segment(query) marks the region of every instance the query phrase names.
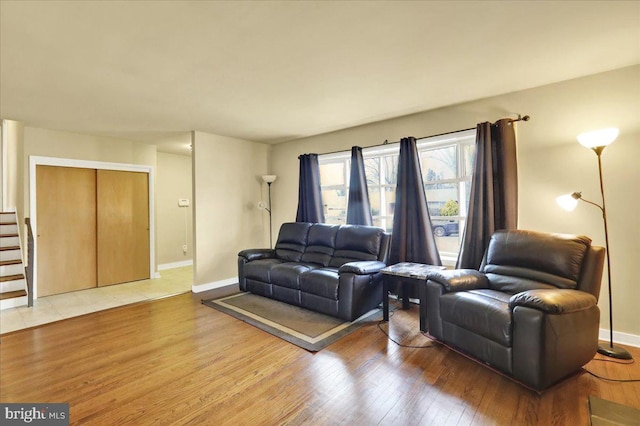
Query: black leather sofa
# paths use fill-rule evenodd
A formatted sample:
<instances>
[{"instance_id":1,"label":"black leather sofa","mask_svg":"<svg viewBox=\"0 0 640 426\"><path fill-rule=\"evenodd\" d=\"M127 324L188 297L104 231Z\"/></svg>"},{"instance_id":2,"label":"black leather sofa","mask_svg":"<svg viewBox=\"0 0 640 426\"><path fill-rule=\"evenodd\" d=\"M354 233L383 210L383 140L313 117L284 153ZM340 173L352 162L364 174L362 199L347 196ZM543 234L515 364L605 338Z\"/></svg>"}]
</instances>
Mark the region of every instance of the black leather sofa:
<instances>
[{"instance_id":1,"label":"black leather sofa","mask_svg":"<svg viewBox=\"0 0 640 426\"><path fill-rule=\"evenodd\" d=\"M238 256L238 272L240 289L350 321L355 320L382 303L382 278L380 270L386 266L390 237L380 228L356 225L333 225L296 222L283 224L274 249L251 249L241 251Z\"/></svg>"},{"instance_id":2,"label":"black leather sofa","mask_svg":"<svg viewBox=\"0 0 640 426\"><path fill-rule=\"evenodd\" d=\"M497 232L492 236L479 270L449 270L432 272L427 280L427 313L429 333L441 341L478 359L533 389L542 390L576 372L594 357L598 347L599 311L597 304L601 282L605 251L602 247L591 246L591 241L588 237L515 230Z\"/></svg>"}]
</instances>

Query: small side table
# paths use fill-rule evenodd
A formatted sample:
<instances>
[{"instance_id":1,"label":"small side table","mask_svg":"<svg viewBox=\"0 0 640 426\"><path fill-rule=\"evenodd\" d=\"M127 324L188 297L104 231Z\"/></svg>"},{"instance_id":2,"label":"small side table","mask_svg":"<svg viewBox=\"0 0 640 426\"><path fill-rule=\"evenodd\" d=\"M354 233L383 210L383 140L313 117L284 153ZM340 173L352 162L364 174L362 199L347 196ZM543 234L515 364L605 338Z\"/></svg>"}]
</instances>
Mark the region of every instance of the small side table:
<instances>
[{"instance_id":1,"label":"small side table","mask_svg":"<svg viewBox=\"0 0 640 426\"><path fill-rule=\"evenodd\" d=\"M419 290L420 310L420 330L424 332L428 331L427 323L426 292L426 281L429 271L440 270L444 270L445 266L440 266L417 263L403 262L386 267L381 270L383 277L383 321L389 321L389 302L388 298L389 282L394 278L403 278L403 309L409 308L409 301L408 292L410 285L418 285Z\"/></svg>"}]
</instances>

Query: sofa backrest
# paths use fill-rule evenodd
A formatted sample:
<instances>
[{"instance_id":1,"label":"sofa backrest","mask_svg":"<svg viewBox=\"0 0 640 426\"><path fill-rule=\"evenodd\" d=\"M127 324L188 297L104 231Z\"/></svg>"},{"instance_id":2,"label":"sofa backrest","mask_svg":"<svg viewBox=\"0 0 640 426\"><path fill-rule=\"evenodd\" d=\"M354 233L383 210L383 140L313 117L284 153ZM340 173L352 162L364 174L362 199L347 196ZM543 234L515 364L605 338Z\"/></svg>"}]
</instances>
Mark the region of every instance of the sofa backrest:
<instances>
[{"instance_id":1,"label":"sofa backrest","mask_svg":"<svg viewBox=\"0 0 640 426\"><path fill-rule=\"evenodd\" d=\"M307 239L309 230L312 224L301 222L294 222L292 223L285 223L281 226L275 248L276 254L281 259L292 261L300 261L307 246Z\"/></svg>"},{"instance_id":2,"label":"sofa backrest","mask_svg":"<svg viewBox=\"0 0 640 426\"><path fill-rule=\"evenodd\" d=\"M356 225L341 225L336 236L335 252L328 266L339 267L346 263L353 261L374 260L379 260L383 243L384 231L380 228Z\"/></svg>"},{"instance_id":3,"label":"sofa backrest","mask_svg":"<svg viewBox=\"0 0 640 426\"><path fill-rule=\"evenodd\" d=\"M281 226L275 248L276 254L279 258L290 261L312 263L338 268L349 261L376 260L387 261L389 237L381 228L358 225L336 225L313 223L293 222L295 223L285 223Z\"/></svg>"},{"instance_id":4,"label":"sofa backrest","mask_svg":"<svg viewBox=\"0 0 640 426\"><path fill-rule=\"evenodd\" d=\"M335 250L337 233L340 227L339 225L319 224L312 224L309 230L307 244L304 254L302 256L301 261L306 262L320 264L324 266L328 266L334 254Z\"/></svg>"},{"instance_id":5,"label":"sofa backrest","mask_svg":"<svg viewBox=\"0 0 640 426\"><path fill-rule=\"evenodd\" d=\"M488 277L491 289L512 293L535 289L554 288L573 289L578 288L584 261L592 243L588 237L563 234L554 234L521 230L504 230L493 233L483 259L480 269Z\"/></svg>"}]
</instances>

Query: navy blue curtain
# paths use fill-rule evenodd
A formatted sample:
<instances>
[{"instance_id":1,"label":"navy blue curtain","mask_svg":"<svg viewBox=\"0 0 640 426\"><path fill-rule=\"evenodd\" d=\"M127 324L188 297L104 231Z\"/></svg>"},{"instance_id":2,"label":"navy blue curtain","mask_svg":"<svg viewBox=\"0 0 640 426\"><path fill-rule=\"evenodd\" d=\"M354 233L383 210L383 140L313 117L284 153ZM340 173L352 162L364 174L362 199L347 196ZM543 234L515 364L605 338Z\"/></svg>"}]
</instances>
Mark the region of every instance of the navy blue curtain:
<instances>
[{"instance_id":1,"label":"navy blue curtain","mask_svg":"<svg viewBox=\"0 0 640 426\"><path fill-rule=\"evenodd\" d=\"M436 244L432 229L430 216L428 210L415 138L410 137L400 140L400 148L396 194L390 252L390 264L402 262L411 262L428 264L440 266L442 264Z\"/></svg>"},{"instance_id":2,"label":"navy blue curtain","mask_svg":"<svg viewBox=\"0 0 640 426\"><path fill-rule=\"evenodd\" d=\"M299 156L300 164L299 189L299 194L298 207L296 217L296 222L324 223L325 219L322 201L321 190L319 166L317 154L305 154Z\"/></svg>"},{"instance_id":3,"label":"navy blue curtain","mask_svg":"<svg viewBox=\"0 0 640 426\"><path fill-rule=\"evenodd\" d=\"M498 229L517 229L518 195L518 187L516 145L516 138L513 122L509 119L504 119L493 124L486 122L477 125L476 144L476 151L467 219L456 267L463 268L478 269L491 236Z\"/></svg>"},{"instance_id":4,"label":"navy blue curtain","mask_svg":"<svg viewBox=\"0 0 640 426\"><path fill-rule=\"evenodd\" d=\"M349 190L347 209L347 224L366 225L370 226L373 224L370 206L364 163L361 147L353 146L351 152L351 164Z\"/></svg>"}]
</instances>

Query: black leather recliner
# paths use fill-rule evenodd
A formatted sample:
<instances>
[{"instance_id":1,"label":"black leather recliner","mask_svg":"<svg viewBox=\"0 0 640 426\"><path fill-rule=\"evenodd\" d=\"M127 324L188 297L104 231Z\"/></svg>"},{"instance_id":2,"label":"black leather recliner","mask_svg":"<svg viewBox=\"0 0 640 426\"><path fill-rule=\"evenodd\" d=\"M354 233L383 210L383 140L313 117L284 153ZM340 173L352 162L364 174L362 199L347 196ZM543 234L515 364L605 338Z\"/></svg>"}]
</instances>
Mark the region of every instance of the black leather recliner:
<instances>
[{"instance_id":1,"label":"black leather recliner","mask_svg":"<svg viewBox=\"0 0 640 426\"><path fill-rule=\"evenodd\" d=\"M597 306L603 269L605 250L601 247L592 246L588 237L517 230L496 232L491 239L479 270L471 269L434 271L427 280L427 313L429 333L437 339L474 357L536 390L545 389L577 371L594 357L598 347L599 311Z\"/></svg>"}]
</instances>

